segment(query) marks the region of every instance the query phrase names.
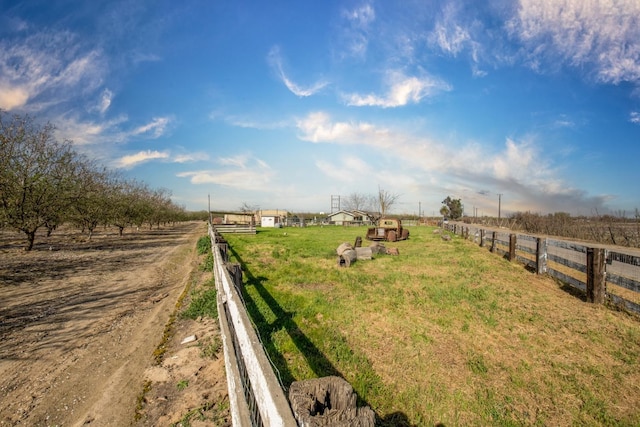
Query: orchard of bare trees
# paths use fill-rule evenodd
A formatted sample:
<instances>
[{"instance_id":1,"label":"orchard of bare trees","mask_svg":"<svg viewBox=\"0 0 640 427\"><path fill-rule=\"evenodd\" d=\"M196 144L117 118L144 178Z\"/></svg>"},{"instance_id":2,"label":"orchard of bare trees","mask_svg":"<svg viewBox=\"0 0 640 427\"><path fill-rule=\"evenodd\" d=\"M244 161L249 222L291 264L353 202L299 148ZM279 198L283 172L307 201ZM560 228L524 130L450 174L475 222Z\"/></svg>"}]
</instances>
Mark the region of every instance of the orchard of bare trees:
<instances>
[{"instance_id":1,"label":"orchard of bare trees","mask_svg":"<svg viewBox=\"0 0 640 427\"><path fill-rule=\"evenodd\" d=\"M12 115L0 110L0 212L0 229L13 229L25 234L26 242L25 250L32 250L37 231L44 228L49 235L61 224L72 224L81 229L90 239L94 230L100 225L117 227L120 233L128 226L151 226L184 219L186 214L183 208L171 202L169 190L163 189L151 189L144 183L124 178L117 173L99 165L94 161L76 152L69 141L60 142L55 139L53 124L40 125L29 115Z\"/></svg>"}]
</instances>

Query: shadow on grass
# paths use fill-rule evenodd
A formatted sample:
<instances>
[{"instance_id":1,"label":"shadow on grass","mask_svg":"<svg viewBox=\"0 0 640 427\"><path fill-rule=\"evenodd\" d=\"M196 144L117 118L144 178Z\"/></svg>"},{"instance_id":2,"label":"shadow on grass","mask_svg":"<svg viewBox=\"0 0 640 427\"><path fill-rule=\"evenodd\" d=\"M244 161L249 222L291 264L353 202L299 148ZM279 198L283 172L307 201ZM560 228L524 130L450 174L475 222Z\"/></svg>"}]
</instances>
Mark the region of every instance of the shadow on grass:
<instances>
[{"instance_id":1,"label":"shadow on grass","mask_svg":"<svg viewBox=\"0 0 640 427\"><path fill-rule=\"evenodd\" d=\"M283 386L287 389L296 379L290 370L286 359L276 346L272 336L280 330L284 329L307 362L310 368L317 377L334 376L345 378L339 370L325 355L305 334L298 326L293 318L296 313L284 310L263 284L269 279L262 276L254 276L242 258L230 245L229 250L240 264L246 279L246 286L252 286L275 316L275 320L269 323L258 307L259 301L254 300L252 296L244 290L243 296L247 310L258 330L261 341L272 362L275 366ZM409 421L407 416L401 412L395 412L383 418L376 413L376 426L394 426L409 427L414 426ZM368 402L358 395L358 406L371 406Z\"/></svg>"}]
</instances>

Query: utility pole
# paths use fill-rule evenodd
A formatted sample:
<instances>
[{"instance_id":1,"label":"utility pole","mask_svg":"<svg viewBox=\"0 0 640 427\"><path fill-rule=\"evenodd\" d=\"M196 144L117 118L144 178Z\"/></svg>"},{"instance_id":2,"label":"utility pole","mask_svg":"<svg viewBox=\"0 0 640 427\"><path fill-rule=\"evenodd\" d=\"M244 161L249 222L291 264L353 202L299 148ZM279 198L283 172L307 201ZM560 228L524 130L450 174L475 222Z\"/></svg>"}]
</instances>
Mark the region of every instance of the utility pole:
<instances>
[{"instance_id":1,"label":"utility pole","mask_svg":"<svg viewBox=\"0 0 640 427\"><path fill-rule=\"evenodd\" d=\"M498 220L502 219L501 218L501 196L504 195L500 193L498 194L499 198L498 215Z\"/></svg>"}]
</instances>

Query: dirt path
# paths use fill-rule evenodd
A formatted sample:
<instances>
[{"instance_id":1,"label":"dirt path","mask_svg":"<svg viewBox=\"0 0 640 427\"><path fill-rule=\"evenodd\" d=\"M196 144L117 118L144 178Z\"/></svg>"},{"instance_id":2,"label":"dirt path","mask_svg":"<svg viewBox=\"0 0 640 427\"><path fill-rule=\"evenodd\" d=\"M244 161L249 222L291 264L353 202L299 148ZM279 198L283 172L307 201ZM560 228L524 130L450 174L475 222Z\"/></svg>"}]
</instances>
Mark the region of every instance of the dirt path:
<instances>
[{"instance_id":1,"label":"dirt path","mask_svg":"<svg viewBox=\"0 0 640 427\"><path fill-rule=\"evenodd\" d=\"M161 230L131 232L122 238L113 233L97 234L90 243L78 234L55 233L51 238L39 237L35 251L23 252L19 234L0 234L0 425L76 426L86 424L102 426L124 426L133 424L137 401L144 387L153 388L152 368L154 351L162 339L165 326L198 263L195 246L198 237L206 233L206 227L202 222L181 224ZM154 424L154 417L177 417L166 410L152 409L163 404L162 399L149 403L144 422ZM197 325L201 330L215 328L215 322L204 324ZM186 347L180 351L195 351Z\"/></svg>"}]
</instances>

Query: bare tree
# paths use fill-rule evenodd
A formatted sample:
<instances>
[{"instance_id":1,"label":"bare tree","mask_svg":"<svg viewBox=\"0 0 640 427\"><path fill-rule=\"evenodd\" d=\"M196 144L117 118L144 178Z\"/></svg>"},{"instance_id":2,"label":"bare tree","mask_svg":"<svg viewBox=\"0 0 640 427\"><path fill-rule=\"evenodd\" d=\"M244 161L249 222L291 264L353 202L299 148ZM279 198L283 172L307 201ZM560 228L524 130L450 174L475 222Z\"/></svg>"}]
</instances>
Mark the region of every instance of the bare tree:
<instances>
[{"instance_id":1,"label":"bare tree","mask_svg":"<svg viewBox=\"0 0 640 427\"><path fill-rule=\"evenodd\" d=\"M390 211L397 201L401 195L390 193L383 189L379 187L378 192L377 203L381 217L385 217L389 211Z\"/></svg>"},{"instance_id":2,"label":"bare tree","mask_svg":"<svg viewBox=\"0 0 640 427\"><path fill-rule=\"evenodd\" d=\"M54 126L50 124L42 126L35 123L31 117L15 115L8 116L0 110L0 151L2 155L0 166L0 204L3 220L6 224L24 233L27 238L26 251L33 248L36 233L39 228L45 226L53 228L62 221L74 200L74 190L77 182L76 165L77 155L68 142L60 143L53 136Z\"/></svg>"},{"instance_id":3,"label":"bare tree","mask_svg":"<svg viewBox=\"0 0 640 427\"><path fill-rule=\"evenodd\" d=\"M349 195L344 199L343 204L344 208L351 211L365 211L370 210L371 206L371 196L359 193L354 192Z\"/></svg>"},{"instance_id":4,"label":"bare tree","mask_svg":"<svg viewBox=\"0 0 640 427\"><path fill-rule=\"evenodd\" d=\"M92 161L82 158L78 165L78 184L76 200L73 204L69 217L70 220L81 228L83 233L88 230L88 239L91 240L94 231L100 223L108 223L108 201L107 197L111 174L105 167L101 169Z\"/></svg>"},{"instance_id":5,"label":"bare tree","mask_svg":"<svg viewBox=\"0 0 640 427\"><path fill-rule=\"evenodd\" d=\"M240 212L245 213L254 213L260 208L256 205L251 205L246 202L243 202L242 206L239 209Z\"/></svg>"}]
</instances>

